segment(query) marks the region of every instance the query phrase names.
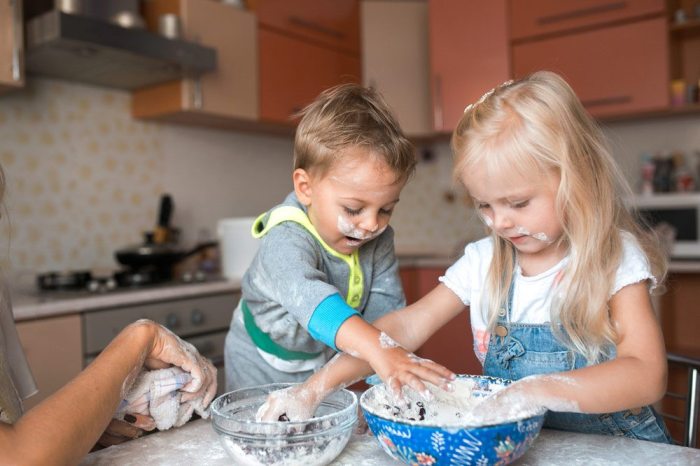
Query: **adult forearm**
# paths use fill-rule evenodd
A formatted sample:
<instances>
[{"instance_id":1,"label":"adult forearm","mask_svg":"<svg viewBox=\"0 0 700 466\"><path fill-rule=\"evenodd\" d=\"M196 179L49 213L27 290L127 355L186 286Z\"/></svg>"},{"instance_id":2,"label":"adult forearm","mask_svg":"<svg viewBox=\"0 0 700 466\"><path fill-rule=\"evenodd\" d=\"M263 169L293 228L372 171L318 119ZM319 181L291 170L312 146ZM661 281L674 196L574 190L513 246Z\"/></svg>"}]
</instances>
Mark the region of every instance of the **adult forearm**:
<instances>
[{"instance_id":1,"label":"adult forearm","mask_svg":"<svg viewBox=\"0 0 700 466\"><path fill-rule=\"evenodd\" d=\"M129 327L119 334L92 364L67 385L28 412L13 426L3 426L0 440L3 444L0 455L8 454L18 459L20 464L75 464L89 451L106 427L117 408L125 392L138 373L153 341L153 326L146 324L138 324Z\"/></svg>"}]
</instances>

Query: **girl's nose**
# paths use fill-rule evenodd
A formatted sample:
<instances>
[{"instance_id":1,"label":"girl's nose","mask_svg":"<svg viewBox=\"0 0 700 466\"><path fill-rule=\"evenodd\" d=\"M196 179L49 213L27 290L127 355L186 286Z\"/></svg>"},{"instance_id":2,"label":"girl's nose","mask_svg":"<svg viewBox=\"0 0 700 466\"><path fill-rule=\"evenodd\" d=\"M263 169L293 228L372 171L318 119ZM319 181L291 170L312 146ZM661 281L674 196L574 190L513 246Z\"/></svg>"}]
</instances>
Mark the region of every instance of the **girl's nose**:
<instances>
[{"instance_id":1,"label":"girl's nose","mask_svg":"<svg viewBox=\"0 0 700 466\"><path fill-rule=\"evenodd\" d=\"M495 212L492 219L493 223L493 228L498 231L501 231L512 227L513 224L509 216L502 214L497 214Z\"/></svg>"}]
</instances>

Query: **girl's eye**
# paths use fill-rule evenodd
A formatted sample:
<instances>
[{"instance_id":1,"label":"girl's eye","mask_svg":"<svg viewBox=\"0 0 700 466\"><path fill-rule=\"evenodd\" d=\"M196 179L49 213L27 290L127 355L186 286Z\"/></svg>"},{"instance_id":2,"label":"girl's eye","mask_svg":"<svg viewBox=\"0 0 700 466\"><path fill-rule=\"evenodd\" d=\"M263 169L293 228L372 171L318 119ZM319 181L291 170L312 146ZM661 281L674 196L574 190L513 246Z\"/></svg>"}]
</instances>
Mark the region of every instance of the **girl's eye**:
<instances>
[{"instance_id":1,"label":"girl's eye","mask_svg":"<svg viewBox=\"0 0 700 466\"><path fill-rule=\"evenodd\" d=\"M489 205L484 203L478 203L477 205L477 209L481 210L486 209L490 206Z\"/></svg>"},{"instance_id":2,"label":"girl's eye","mask_svg":"<svg viewBox=\"0 0 700 466\"><path fill-rule=\"evenodd\" d=\"M347 207L343 207L344 210L348 215L353 216L359 215L361 213L362 209L352 209Z\"/></svg>"},{"instance_id":3,"label":"girl's eye","mask_svg":"<svg viewBox=\"0 0 700 466\"><path fill-rule=\"evenodd\" d=\"M514 204L513 207L517 209L518 208L523 208L529 205L529 200L527 200L525 201L519 202Z\"/></svg>"}]
</instances>

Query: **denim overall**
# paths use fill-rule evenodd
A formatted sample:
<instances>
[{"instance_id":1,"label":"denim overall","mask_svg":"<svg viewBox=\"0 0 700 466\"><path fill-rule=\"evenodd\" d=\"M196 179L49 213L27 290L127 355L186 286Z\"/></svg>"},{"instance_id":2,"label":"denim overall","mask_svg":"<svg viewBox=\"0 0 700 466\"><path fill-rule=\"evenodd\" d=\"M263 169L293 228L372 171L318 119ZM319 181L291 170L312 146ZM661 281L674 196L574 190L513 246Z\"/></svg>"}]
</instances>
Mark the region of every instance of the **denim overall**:
<instances>
[{"instance_id":1,"label":"denim overall","mask_svg":"<svg viewBox=\"0 0 700 466\"><path fill-rule=\"evenodd\" d=\"M587 366L585 358L559 343L554 334L549 323L541 324L531 324L511 323L510 318L513 296L513 283L510 285L507 309L500 309L497 324L491 336L484 364L484 374L507 379L516 380L529 375L563 372ZM544 427L562 430L586 433L620 436L663 443L671 443L671 438L661 417L649 405L641 408L601 414L588 414L547 411Z\"/></svg>"}]
</instances>

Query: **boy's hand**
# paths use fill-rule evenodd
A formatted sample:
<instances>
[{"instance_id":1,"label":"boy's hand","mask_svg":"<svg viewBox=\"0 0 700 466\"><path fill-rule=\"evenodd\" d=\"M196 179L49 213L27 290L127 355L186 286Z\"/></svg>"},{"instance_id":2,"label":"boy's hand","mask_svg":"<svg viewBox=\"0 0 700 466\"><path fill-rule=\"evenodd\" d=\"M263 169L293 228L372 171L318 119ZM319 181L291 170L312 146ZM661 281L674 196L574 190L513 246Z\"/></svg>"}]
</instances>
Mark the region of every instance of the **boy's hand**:
<instances>
[{"instance_id":1,"label":"boy's hand","mask_svg":"<svg viewBox=\"0 0 700 466\"><path fill-rule=\"evenodd\" d=\"M269 394L266 401L258 410L256 414L256 421L303 421L312 417L323 398L319 393L303 384L276 391Z\"/></svg>"},{"instance_id":2,"label":"boy's hand","mask_svg":"<svg viewBox=\"0 0 700 466\"><path fill-rule=\"evenodd\" d=\"M450 389L450 381L455 379L455 374L445 367L427 359L420 358L413 354L408 352L382 332L381 337L382 342L381 349L368 361L377 374L387 385L396 397L402 398L401 389L404 385L409 386L427 398L431 396L430 392L423 381L427 381L446 390Z\"/></svg>"}]
</instances>

